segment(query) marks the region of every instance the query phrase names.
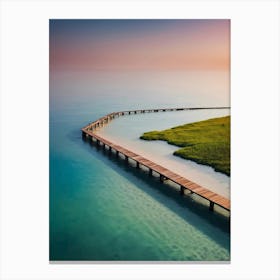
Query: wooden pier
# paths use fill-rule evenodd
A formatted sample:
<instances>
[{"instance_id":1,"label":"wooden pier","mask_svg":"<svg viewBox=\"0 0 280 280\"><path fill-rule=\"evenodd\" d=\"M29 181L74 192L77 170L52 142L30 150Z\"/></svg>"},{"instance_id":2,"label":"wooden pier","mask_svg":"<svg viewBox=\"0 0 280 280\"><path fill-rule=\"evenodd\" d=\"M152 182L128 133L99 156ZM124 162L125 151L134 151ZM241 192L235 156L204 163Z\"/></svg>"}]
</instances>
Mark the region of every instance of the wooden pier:
<instances>
[{"instance_id":1,"label":"wooden pier","mask_svg":"<svg viewBox=\"0 0 280 280\"><path fill-rule=\"evenodd\" d=\"M164 182L165 180L169 180L175 183L180 186L180 194L184 196L185 190L186 190L199 196L205 199L209 202L209 210L213 212L215 204L230 212L230 200L203 187L171 171L166 168L155 163L119 145L113 143L95 133L96 129L103 126L113 119L120 116L140 113L163 112L169 111L192 110L215 109L231 109L228 107L205 107L201 108L173 108L159 109L137 110L128 111L114 112L102 117L95 121L82 128L82 133L83 137L89 138L94 141L105 149L107 148L111 153L113 149L116 155L122 154L127 162L132 159L136 164L136 168L140 168L140 165L145 166L149 171L149 175L153 175L153 172L158 173L159 175L160 182Z\"/></svg>"}]
</instances>

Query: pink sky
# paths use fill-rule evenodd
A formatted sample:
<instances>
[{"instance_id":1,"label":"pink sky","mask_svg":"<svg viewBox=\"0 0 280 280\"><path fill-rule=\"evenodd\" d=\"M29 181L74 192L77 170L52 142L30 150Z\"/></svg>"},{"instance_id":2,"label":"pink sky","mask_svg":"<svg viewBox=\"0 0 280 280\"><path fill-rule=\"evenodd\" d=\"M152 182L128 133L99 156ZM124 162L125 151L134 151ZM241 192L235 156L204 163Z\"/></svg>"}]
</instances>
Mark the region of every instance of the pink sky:
<instances>
[{"instance_id":1,"label":"pink sky","mask_svg":"<svg viewBox=\"0 0 280 280\"><path fill-rule=\"evenodd\" d=\"M73 21L54 21L50 26L50 63L51 69L75 70L115 69L118 70L149 70L153 69L168 70L229 70L230 58L230 20L168 20L152 21L142 20L132 21L134 20L104 21L98 22L94 20L75 25L78 21Z\"/></svg>"}]
</instances>

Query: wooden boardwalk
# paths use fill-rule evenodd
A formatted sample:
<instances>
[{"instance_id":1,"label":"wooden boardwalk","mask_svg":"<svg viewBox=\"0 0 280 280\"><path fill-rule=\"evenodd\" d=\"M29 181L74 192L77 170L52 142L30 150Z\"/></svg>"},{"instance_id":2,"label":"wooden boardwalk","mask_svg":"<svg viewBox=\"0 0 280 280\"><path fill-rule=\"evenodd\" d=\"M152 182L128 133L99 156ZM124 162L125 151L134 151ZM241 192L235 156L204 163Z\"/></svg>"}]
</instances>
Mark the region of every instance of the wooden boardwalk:
<instances>
[{"instance_id":1,"label":"wooden boardwalk","mask_svg":"<svg viewBox=\"0 0 280 280\"><path fill-rule=\"evenodd\" d=\"M160 109L141 110L131 111L115 112L107 115L97 120L82 128L82 132L83 136L89 138L94 141L99 145L103 145L104 150L107 147L110 152L115 151L116 155L122 154L127 162L130 159L136 162L136 167L139 168L141 164L149 169L149 174L152 175L154 171L159 174L160 181L169 180L175 183L180 186L180 192L183 196L185 189L209 201L209 210L214 211L214 205L217 205L229 211L230 211L230 200L203 187L173 172L164 167L153 162L119 145L117 145L100 136L93 131L99 127L101 127L117 116L128 114L133 114L151 112L174 111L179 109L186 110L216 109L230 109L227 107L209 107L207 108L182 108Z\"/></svg>"}]
</instances>

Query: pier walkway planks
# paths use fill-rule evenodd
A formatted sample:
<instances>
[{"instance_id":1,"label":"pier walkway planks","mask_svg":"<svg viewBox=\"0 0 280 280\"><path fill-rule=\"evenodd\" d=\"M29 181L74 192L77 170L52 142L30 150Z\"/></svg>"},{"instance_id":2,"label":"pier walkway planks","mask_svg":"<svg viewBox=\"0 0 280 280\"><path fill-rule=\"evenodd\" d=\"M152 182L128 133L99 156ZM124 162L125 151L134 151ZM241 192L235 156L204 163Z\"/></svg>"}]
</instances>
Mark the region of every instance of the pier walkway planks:
<instances>
[{"instance_id":1,"label":"pier walkway planks","mask_svg":"<svg viewBox=\"0 0 280 280\"><path fill-rule=\"evenodd\" d=\"M107 115L97 120L82 128L82 132L84 137L91 137L91 139L96 141L98 145L102 144L104 148L108 147L109 151L115 150L117 154L121 153L127 161L130 159L135 161L138 168L140 164L149 169L149 173L151 176L153 171L160 175L160 181L169 180L179 185L181 190L181 194L184 194L184 190L186 189L195 194L209 201L209 208L212 212L215 204L217 205L229 211L230 211L230 200L203 187L173 172L168 169L149 160L119 145L117 145L98 135L93 131L98 127L100 127L107 123L112 119L126 114L133 114L151 112L159 112L185 110L217 109L229 109L229 107L209 107L205 108L174 108L160 109L138 110L127 111L119 112L115 112Z\"/></svg>"}]
</instances>

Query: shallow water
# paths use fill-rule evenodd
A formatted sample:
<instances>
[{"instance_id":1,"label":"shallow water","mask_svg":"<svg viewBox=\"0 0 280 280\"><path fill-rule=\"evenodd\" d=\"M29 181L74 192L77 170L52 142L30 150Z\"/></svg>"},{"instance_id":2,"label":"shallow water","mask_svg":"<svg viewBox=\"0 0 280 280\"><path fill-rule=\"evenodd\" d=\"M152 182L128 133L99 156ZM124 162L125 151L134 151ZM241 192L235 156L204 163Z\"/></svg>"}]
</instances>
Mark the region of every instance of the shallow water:
<instances>
[{"instance_id":1,"label":"shallow water","mask_svg":"<svg viewBox=\"0 0 280 280\"><path fill-rule=\"evenodd\" d=\"M191 161L182 159L173 155L173 152L180 148L170 145L163 141L145 141L138 138L145 132L155 130L161 130L180 125L217 117L225 116L230 114L229 110L220 109L218 110L209 110L187 111L150 113L131 115L126 115L116 119L97 131L98 134L115 143L121 143L121 145L171 170L176 173L189 179L225 197L229 198L230 194L230 178L222 173L215 172L213 168L195 163Z\"/></svg>"},{"instance_id":2,"label":"shallow water","mask_svg":"<svg viewBox=\"0 0 280 280\"><path fill-rule=\"evenodd\" d=\"M181 197L174 188L165 186L159 183L157 178L150 178L144 170L139 171L87 142L82 140L80 128L86 124L110 112L115 111L138 108L190 106L228 106L228 75L224 73L153 73L106 73L102 72L88 73L54 73L50 74L50 260L164 260L191 261L230 260L230 245L229 218L216 212L211 213L201 204L196 203L190 196ZM139 122L143 122L147 117L155 120L154 124L160 129L181 123L182 116L172 117L166 113L162 117L158 114L139 115ZM139 123L130 127L130 133L139 139L138 131L133 128L141 127L147 132L152 124L148 119L145 126ZM113 124L107 128L113 129L122 123L122 117ZM158 150L167 143L154 143ZM129 141L125 135L117 134ZM136 115L131 121L138 121ZM183 123L189 121L184 118ZM157 125L162 123L165 127ZM161 122L156 122L157 117Z\"/></svg>"}]
</instances>

